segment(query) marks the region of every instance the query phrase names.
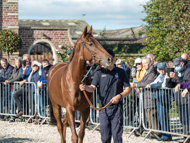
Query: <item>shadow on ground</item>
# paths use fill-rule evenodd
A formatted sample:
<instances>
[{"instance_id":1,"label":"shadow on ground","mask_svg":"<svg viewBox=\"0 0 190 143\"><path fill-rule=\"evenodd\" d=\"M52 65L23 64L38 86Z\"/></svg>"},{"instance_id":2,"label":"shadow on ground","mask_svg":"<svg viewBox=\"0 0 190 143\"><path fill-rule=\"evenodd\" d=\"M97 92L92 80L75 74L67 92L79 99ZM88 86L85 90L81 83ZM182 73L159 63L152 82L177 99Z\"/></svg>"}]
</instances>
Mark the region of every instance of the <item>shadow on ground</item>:
<instances>
[{"instance_id":1,"label":"shadow on ground","mask_svg":"<svg viewBox=\"0 0 190 143\"><path fill-rule=\"evenodd\" d=\"M21 143L30 142L34 142L34 140L29 138L2 138L1 136L0 141L0 143Z\"/></svg>"}]
</instances>

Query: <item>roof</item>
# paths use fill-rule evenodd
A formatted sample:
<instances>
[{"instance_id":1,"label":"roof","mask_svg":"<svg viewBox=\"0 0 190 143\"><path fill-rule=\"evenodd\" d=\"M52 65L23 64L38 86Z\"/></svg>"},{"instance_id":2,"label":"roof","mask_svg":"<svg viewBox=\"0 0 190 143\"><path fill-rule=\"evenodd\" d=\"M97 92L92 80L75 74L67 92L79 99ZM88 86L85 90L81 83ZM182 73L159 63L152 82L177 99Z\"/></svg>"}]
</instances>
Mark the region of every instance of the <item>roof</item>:
<instances>
[{"instance_id":1,"label":"roof","mask_svg":"<svg viewBox=\"0 0 190 143\"><path fill-rule=\"evenodd\" d=\"M85 27L88 26L88 29L90 29L90 25L84 20L19 20L19 29L60 29L69 29L70 31L70 36L74 44L77 41L78 37L82 34ZM134 38L137 40L141 39L141 37L139 37L139 33L144 33L144 30L142 26L138 26L140 27L126 28L127 29L112 30L105 30L107 31L99 30L93 30L93 33L92 33L95 38L100 41L105 40L105 39L109 41L122 41L120 40L129 41L134 40ZM104 37L100 35L103 31L104 33Z\"/></svg>"},{"instance_id":2,"label":"roof","mask_svg":"<svg viewBox=\"0 0 190 143\"><path fill-rule=\"evenodd\" d=\"M84 20L19 20L19 29L70 29L70 35L72 39L78 39L78 38L83 32L85 27L88 26L88 29L90 29L90 25ZM95 30L94 32L93 30L93 34L96 34Z\"/></svg>"},{"instance_id":3,"label":"roof","mask_svg":"<svg viewBox=\"0 0 190 143\"><path fill-rule=\"evenodd\" d=\"M98 33L99 37L102 32L103 32L104 35L104 37L109 38L113 38L118 39L116 38L121 39L130 38L134 38L138 39L140 34L143 34L145 30L144 30L142 26L138 26L140 27L135 27L123 29L113 30L105 30L104 33L103 30L96 30L96 33Z\"/></svg>"}]
</instances>

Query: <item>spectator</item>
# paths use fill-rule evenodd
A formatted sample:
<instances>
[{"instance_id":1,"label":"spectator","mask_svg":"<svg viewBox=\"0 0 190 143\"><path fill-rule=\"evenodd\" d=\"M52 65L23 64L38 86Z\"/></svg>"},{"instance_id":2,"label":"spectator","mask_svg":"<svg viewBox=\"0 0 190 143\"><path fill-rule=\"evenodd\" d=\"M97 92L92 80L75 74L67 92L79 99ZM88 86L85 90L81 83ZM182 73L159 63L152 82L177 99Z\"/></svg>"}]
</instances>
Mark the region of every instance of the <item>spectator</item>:
<instances>
[{"instance_id":1,"label":"spectator","mask_svg":"<svg viewBox=\"0 0 190 143\"><path fill-rule=\"evenodd\" d=\"M68 49L70 50L67 50L67 55L68 59L69 59L71 52L72 54L72 49Z\"/></svg>"},{"instance_id":2,"label":"spectator","mask_svg":"<svg viewBox=\"0 0 190 143\"><path fill-rule=\"evenodd\" d=\"M0 82L6 82L4 81L11 77L13 70L14 67L9 64L7 60L8 59L2 58L1 61L1 65L2 69L1 67L0 78Z\"/></svg>"},{"instance_id":3,"label":"spectator","mask_svg":"<svg viewBox=\"0 0 190 143\"><path fill-rule=\"evenodd\" d=\"M39 105L40 115L45 116L45 110L44 108L46 104L47 106L47 101L48 95L45 95L47 94L45 89L44 91L44 89L45 85L44 87L43 84L47 83L47 79L49 70L52 66L47 59L43 59L45 60L42 60L42 63L43 67L41 77L39 81L38 80L37 85L40 89L41 88L43 89L39 90ZM43 122L44 119L40 119L37 121L41 122L39 121Z\"/></svg>"},{"instance_id":4,"label":"spectator","mask_svg":"<svg viewBox=\"0 0 190 143\"><path fill-rule=\"evenodd\" d=\"M157 66L158 62L155 60L155 58L154 54L150 52L151 53L147 53L146 57L150 58L151 59L151 63L153 66L156 73L157 74L158 74L157 70Z\"/></svg>"},{"instance_id":5,"label":"spectator","mask_svg":"<svg viewBox=\"0 0 190 143\"><path fill-rule=\"evenodd\" d=\"M134 79L136 78L137 79L133 82L137 82L136 81L138 82L141 81L141 80L143 77L146 71L143 66L142 63L142 62L141 58L137 58L135 61L135 63L133 67L132 68L132 74L131 74Z\"/></svg>"},{"instance_id":6,"label":"spectator","mask_svg":"<svg viewBox=\"0 0 190 143\"><path fill-rule=\"evenodd\" d=\"M27 79L30 74L32 70L31 65L31 59L29 55L28 54L24 54L23 57L23 63L26 63L26 65L23 64L21 69L20 70L21 74L21 78L24 80Z\"/></svg>"},{"instance_id":7,"label":"spectator","mask_svg":"<svg viewBox=\"0 0 190 143\"><path fill-rule=\"evenodd\" d=\"M185 64L187 68L190 68L190 64L189 57L187 53L183 53L181 56L181 57L184 61Z\"/></svg>"},{"instance_id":8,"label":"spectator","mask_svg":"<svg viewBox=\"0 0 190 143\"><path fill-rule=\"evenodd\" d=\"M22 63L22 59L20 58L16 58L15 61L15 66L13 70L13 72L10 78L6 80L5 80L4 84L7 85L10 83L13 83L15 81L20 81L21 79L21 75L20 71Z\"/></svg>"},{"instance_id":9,"label":"spectator","mask_svg":"<svg viewBox=\"0 0 190 143\"><path fill-rule=\"evenodd\" d=\"M0 78L0 82L4 82L9 78L10 78L13 71L13 66L12 66L8 63L7 59L3 58L1 60L1 65ZM0 90L1 94L1 113L4 113L4 108L5 110L8 109L8 101L7 103L8 99L8 93L11 91L8 91L8 86L6 85L1 85L1 92ZM4 115L0 115L0 118L3 119L4 117Z\"/></svg>"},{"instance_id":10,"label":"spectator","mask_svg":"<svg viewBox=\"0 0 190 143\"><path fill-rule=\"evenodd\" d=\"M153 102L152 97L153 93L152 90L143 90L144 98L144 108L146 111L146 117L148 121L149 127L150 129L154 129L156 130L158 129L157 112L156 105L154 101ZM141 81L135 83L131 83L131 87L134 88L141 88L145 87L149 84L153 82L156 78L157 76L154 69L153 64L152 66L150 58L146 57L144 57L142 61L143 66L146 71L146 72L141 80ZM155 133L159 136L162 135L159 133ZM152 135L148 138L155 138Z\"/></svg>"},{"instance_id":11,"label":"spectator","mask_svg":"<svg viewBox=\"0 0 190 143\"><path fill-rule=\"evenodd\" d=\"M33 94L35 99L35 93L34 95L35 90L35 86L34 85L32 86L28 86L24 87L23 84L26 82L34 82L37 86L37 81L40 79L41 75L41 70L39 70L41 68L41 64L39 62L35 61L33 61L32 64L32 69L30 70L32 70L30 74L28 76L28 73L29 69L27 69L27 66L23 68L23 76L26 77L28 77L20 82L21 87L22 88L17 91L17 93L16 91L13 95L14 98L17 106L18 108L18 114L14 117L18 117L22 115L23 113L23 111L19 98L22 94L23 90L27 92L29 94L28 99L29 110L30 109L31 111L32 109L31 114L34 114L35 109L33 97L32 99ZM27 55L26 58L27 59L29 59ZM25 73L24 75L24 70L25 71L28 71L26 72ZM29 68L31 66L31 63L29 67L28 65ZM38 71L40 72L38 74L37 70ZM29 63L27 64L29 65ZM22 76L22 73L21 74ZM30 89L31 88L33 89Z\"/></svg>"},{"instance_id":12,"label":"spectator","mask_svg":"<svg viewBox=\"0 0 190 143\"><path fill-rule=\"evenodd\" d=\"M4 84L7 85L12 83L16 81L20 81L21 79L21 75L20 70L22 63L22 59L20 58L16 58L15 61L15 69L14 67L13 72L10 78L6 80L5 80ZM14 92L11 93L12 97L8 99L11 99L11 108L12 114L15 114L14 104L15 104L13 96ZM18 90L16 85L15 87L14 85L15 90L14 88L14 91ZM11 120L14 121L14 119Z\"/></svg>"},{"instance_id":13,"label":"spectator","mask_svg":"<svg viewBox=\"0 0 190 143\"><path fill-rule=\"evenodd\" d=\"M157 103L157 107L158 113L159 121L161 128L162 131L170 131L169 123L168 119L169 119L168 115L170 107L170 101L168 99L168 93L170 94L174 94L170 92L172 91L170 90L166 90L167 89L163 90L155 90L153 96L155 100L156 98ZM157 65L157 69L159 73L159 76L151 83L146 86L149 88L151 88L155 89L160 88L165 88L166 86L166 64L164 63L158 63ZM159 141L171 141L172 139L171 135L170 134L162 133L161 139L160 137L158 140Z\"/></svg>"},{"instance_id":14,"label":"spectator","mask_svg":"<svg viewBox=\"0 0 190 143\"><path fill-rule=\"evenodd\" d=\"M170 78L167 74L166 79L166 86L170 88L172 88L176 87L176 89L178 89L180 83L185 83L189 81L190 77L190 68L186 68L188 67L186 66L183 59L179 57L178 57L174 60L173 64L175 67L176 73L172 72L170 72ZM188 97L186 101L181 102L182 98L178 95L181 95L176 93L176 97L175 95L176 100L176 104L178 107L178 111L180 116L180 120L183 126L184 135L185 134L190 134L186 132L186 126L189 130L189 121L188 104ZM175 91L177 92L177 90ZM188 118L185 118L186 117Z\"/></svg>"},{"instance_id":15,"label":"spectator","mask_svg":"<svg viewBox=\"0 0 190 143\"><path fill-rule=\"evenodd\" d=\"M119 58L116 62L116 66L120 68L124 69L124 70L126 73L129 79L130 79L130 68L127 67L125 63L125 62L120 59Z\"/></svg>"}]
</instances>

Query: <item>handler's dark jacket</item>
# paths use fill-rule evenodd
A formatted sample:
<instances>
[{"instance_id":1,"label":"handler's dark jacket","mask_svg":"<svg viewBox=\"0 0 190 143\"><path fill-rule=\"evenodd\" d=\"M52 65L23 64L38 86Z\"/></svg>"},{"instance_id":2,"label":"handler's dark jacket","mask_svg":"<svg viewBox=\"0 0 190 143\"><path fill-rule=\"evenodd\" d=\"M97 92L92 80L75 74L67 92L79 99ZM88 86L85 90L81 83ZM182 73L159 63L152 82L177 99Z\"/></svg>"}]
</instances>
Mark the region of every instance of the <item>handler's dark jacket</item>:
<instances>
[{"instance_id":1,"label":"handler's dark jacket","mask_svg":"<svg viewBox=\"0 0 190 143\"><path fill-rule=\"evenodd\" d=\"M186 65L185 67L181 72L181 77L177 76L177 78L175 79L171 78L168 80L167 78L166 82L166 86L169 88L174 88L177 84L181 83L185 83L189 81L190 79L190 68L186 68L188 67ZM183 98L182 99L181 94L176 93L178 94L175 95L176 105L180 106L178 105L183 105L188 104L188 96L187 96ZM175 74L178 75L178 73Z\"/></svg>"},{"instance_id":2,"label":"handler's dark jacket","mask_svg":"<svg viewBox=\"0 0 190 143\"><path fill-rule=\"evenodd\" d=\"M99 68L95 73L94 77L91 84L97 87L98 85L99 87L99 99L100 107L102 107L106 105L113 97L122 92L123 92L123 87L127 87L130 86L128 77L127 76L124 70L115 66L113 70L107 70L103 68Z\"/></svg>"},{"instance_id":3,"label":"handler's dark jacket","mask_svg":"<svg viewBox=\"0 0 190 143\"><path fill-rule=\"evenodd\" d=\"M157 75L157 73L155 73L155 70L153 66L150 66L150 67L146 72L143 77L141 81L137 82L137 88L141 88L146 86L147 85L151 83L156 79ZM147 89L147 87L144 91L143 89L144 102L144 106L145 110L147 108L151 108L151 105L153 109L155 106L155 101L151 99L153 99L152 95L153 97L153 90L151 89Z\"/></svg>"},{"instance_id":4,"label":"handler's dark jacket","mask_svg":"<svg viewBox=\"0 0 190 143\"><path fill-rule=\"evenodd\" d=\"M6 69L2 68L1 67L0 78L0 82L3 82L9 78L10 78L13 72L14 67L9 64L8 65Z\"/></svg>"}]
</instances>

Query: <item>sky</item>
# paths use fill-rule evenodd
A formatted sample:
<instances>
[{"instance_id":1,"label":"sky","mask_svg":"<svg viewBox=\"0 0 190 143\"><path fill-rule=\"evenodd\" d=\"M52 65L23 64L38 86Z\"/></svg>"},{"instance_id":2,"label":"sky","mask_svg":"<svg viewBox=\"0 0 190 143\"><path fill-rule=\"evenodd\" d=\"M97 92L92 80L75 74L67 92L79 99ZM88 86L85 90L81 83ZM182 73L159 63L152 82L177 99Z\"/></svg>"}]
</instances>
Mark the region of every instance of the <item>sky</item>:
<instances>
[{"instance_id":1,"label":"sky","mask_svg":"<svg viewBox=\"0 0 190 143\"><path fill-rule=\"evenodd\" d=\"M144 13L142 13L143 9L143 5L149 0L19 0L19 19L30 19L53 20L55 19L60 20L84 20L90 25L92 25L93 29L99 30L103 30L105 27L107 31L108 30L121 29L140 26L143 24L142 18L143 18L147 15ZM82 14L87 14L83 17Z\"/></svg>"}]
</instances>

